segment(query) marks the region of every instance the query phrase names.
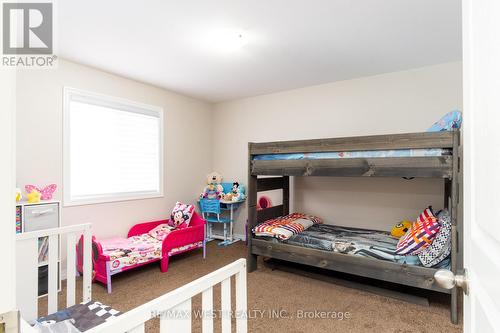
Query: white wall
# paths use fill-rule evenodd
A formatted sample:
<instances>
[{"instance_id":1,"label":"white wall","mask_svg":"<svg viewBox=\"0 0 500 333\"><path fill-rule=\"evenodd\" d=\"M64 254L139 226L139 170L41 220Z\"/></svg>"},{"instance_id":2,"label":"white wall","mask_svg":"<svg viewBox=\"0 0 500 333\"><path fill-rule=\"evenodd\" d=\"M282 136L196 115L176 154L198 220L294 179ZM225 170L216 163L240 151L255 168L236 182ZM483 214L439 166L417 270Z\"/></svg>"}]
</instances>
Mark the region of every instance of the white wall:
<instances>
[{"instance_id":1,"label":"white wall","mask_svg":"<svg viewBox=\"0 0 500 333\"><path fill-rule=\"evenodd\" d=\"M0 151L2 157L0 165L0 248L2 255L2 267L4 271L0 275L0 314L16 309L16 300L15 296L16 286L15 261L15 212L13 209L15 202L15 190L14 186L15 172L15 144L14 140L16 99L15 97L16 73L15 69L4 68L0 68Z\"/></svg>"},{"instance_id":2,"label":"white wall","mask_svg":"<svg viewBox=\"0 0 500 333\"><path fill-rule=\"evenodd\" d=\"M62 157L62 117L63 87L67 86L119 97L162 107L165 113L165 197L163 198L69 207L63 209L63 225L68 225L89 222L93 223L93 232L97 237L125 236L130 226L138 222L166 218L176 201L194 202L204 185L205 176L211 169L210 143L207 139L209 125L211 121L212 105L158 88L67 61L60 60L58 68L54 70L25 70L19 74L17 86L17 183L21 188L27 183L41 185L56 183L59 187L54 199L62 199L63 180Z\"/></svg>"},{"instance_id":3,"label":"white wall","mask_svg":"<svg viewBox=\"0 0 500 333\"><path fill-rule=\"evenodd\" d=\"M338 82L222 103L215 105L213 132L213 169L222 173L226 180L236 179L247 183L247 141L260 142L276 140L305 139L424 131L443 114L455 108L461 108L462 96L461 62L454 62L417 69ZM294 203L296 211L302 211L320 216L328 223L390 230L391 225L402 219L414 219L419 210L430 204L437 208L442 208L442 180L406 180L379 178L375 179L310 177L312 178L295 178L296 187ZM236 233L243 234L247 211L243 208L239 213Z\"/></svg>"}]
</instances>

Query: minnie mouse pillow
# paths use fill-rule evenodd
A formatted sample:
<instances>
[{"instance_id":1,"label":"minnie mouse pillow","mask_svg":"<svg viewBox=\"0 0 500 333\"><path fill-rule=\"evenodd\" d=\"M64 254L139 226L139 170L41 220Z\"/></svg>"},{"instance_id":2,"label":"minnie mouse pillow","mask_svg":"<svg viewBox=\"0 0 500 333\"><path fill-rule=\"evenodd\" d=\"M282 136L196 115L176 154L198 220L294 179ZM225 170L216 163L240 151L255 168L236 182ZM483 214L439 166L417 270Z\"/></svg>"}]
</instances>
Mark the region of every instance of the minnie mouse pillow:
<instances>
[{"instance_id":1,"label":"minnie mouse pillow","mask_svg":"<svg viewBox=\"0 0 500 333\"><path fill-rule=\"evenodd\" d=\"M187 205L179 202L178 201L172 211L169 223L169 225L177 229L182 229L188 227L192 217L195 207L192 205Z\"/></svg>"}]
</instances>

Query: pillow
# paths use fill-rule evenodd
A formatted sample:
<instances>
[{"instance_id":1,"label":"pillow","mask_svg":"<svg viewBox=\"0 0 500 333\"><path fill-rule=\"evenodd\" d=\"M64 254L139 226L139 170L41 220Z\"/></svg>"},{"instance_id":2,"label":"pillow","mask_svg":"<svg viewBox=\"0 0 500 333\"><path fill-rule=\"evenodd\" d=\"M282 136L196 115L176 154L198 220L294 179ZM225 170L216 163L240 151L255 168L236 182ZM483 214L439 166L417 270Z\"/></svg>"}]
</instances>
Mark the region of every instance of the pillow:
<instances>
[{"instance_id":1,"label":"pillow","mask_svg":"<svg viewBox=\"0 0 500 333\"><path fill-rule=\"evenodd\" d=\"M398 242L395 254L400 255L417 254L422 251L428 246L430 245L433 239L439 230L440 226L430 207L428 207L421 213L410 229Z\"/></svg>"},{"instance_id":2,"label":"pillow","mask_svg":"<svg viewBox=\"0 0 500 333\"><path fill-rule=\"evenodd\" d=\"M148 232L149 235L154 238L160 241L163 241L170 232L172 229L172 227L167 224L160 224Z\"/></svg>"},{"instance_id":3,"label":"pillow","mask_svg":"<svg viewBox=\"0 0 500 333\"><path fill-rule=\"evenodd\" d=\"M300 233L314 224L321 223L321 219L315 216L298 213L294 213L286 216L279 217L275 219L268 220L256 226L253 231L256 236L273 237L283 240L287 240L292 236Z\"/></svg>"},{"instance_id":4,"label":"pillow","mask_svg":"<svg viewBox=\"0 0 500 333\"><path fill-rule=\"evenodd\" d=\"M288 239L295 234L301 233L303 231L307 229L314 224L311 220L301 218L294 221L288 224L284 225L278 227L273 229L274 236L280 239L284 240Z\"/></svg>"},{"instance_id":5,"label":"pillow","mask_svg":"<svg viewBox=\"0 0 500 333\"><path fill-rule=\"evenodd\" d=\"M440 229L436 235L430 246L429 246L417 255L423 266L428 267L432 267L438 264L444 260L451 252L451 242L452 226L450 214L445 209L438 214L438 221L440 224Z\"/></svg>"},{"instance_id":6,"label":"pillow","mask_svg":"<svg viewBox=\"0 0 500 333\"><path fill-rule=\"evenodd\" d=\"M194 210L195 209L193 205L187 205L179 202L178 201L172 211L170 220L168 224L175 229L176 228L182 229L188 227L192 217Z\"/></svg>"},{"instance_id":7,"label":"pillow","mask_svg":"<svg viewBox=\"0 0 500 333\"><path fill-rule=\"evenodd\" d=\"M461 127L462 117L462 115L460 111L456 110L450 112L446 114L439 120L432 125L426 132L430 132L449 131L453 129L457 129Z\"/></svg>"}]
</instances>

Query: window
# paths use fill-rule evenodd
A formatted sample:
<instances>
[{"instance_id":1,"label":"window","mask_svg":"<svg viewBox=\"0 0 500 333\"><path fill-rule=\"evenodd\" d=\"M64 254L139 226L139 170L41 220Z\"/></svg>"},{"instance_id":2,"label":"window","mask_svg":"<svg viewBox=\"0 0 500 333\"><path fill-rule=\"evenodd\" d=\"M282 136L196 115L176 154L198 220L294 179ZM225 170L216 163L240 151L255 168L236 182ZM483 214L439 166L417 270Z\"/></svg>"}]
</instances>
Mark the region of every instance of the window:
<instances>
[{"instance_id":1,"label":"window","mask_svg":"<svg viewBox=\"0 0 500 333\"><path fill-rule=\"evenodd\" d=\"M137 103L125 100L82 91L70 88L64 88L64 205L75 205L157 197L163 196L163 109L156 107Z\"/></svg>"}]
</instances>

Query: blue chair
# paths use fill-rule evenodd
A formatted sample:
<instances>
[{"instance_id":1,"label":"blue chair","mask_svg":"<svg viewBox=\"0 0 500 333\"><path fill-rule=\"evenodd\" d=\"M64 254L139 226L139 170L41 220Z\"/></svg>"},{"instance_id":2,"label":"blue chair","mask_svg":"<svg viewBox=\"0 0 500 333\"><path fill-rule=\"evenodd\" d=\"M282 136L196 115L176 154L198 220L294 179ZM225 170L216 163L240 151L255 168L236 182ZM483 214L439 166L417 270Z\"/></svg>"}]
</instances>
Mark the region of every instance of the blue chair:
<instances>
[{"instance_id":1,"label":"blue chair","mask_svg":"<svg viewBox=\"0 0 500 333\"><path fill-rule=\"evenodd\" d=\"M206 234L207 242L214 239L212 231L213 227L212 223L222 223L224 226L224 240L222 243L226 244L228 241L227 228L227 224L231 222L231 218L221 216L221 205L219 199L200 199L199 204L201 213L203 217L207 222L207 229Z\"/></svg>"}]
</instances>

